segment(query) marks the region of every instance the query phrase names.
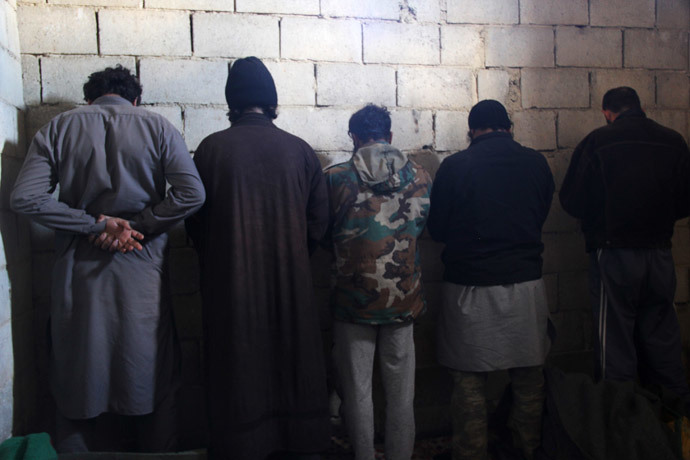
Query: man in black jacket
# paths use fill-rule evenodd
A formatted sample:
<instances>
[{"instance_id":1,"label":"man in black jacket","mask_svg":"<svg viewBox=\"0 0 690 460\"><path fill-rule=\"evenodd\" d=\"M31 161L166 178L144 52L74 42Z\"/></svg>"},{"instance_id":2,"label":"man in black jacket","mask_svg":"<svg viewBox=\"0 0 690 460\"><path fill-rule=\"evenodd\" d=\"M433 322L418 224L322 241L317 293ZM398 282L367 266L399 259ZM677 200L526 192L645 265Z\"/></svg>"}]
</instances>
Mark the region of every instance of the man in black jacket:
<instances>
[{"instance_id":1,"label":"man in black jacket","mask_svg":"<svg viewBox=\"0 0 690 460\"><path fill-rule=\"evenodd\" d=\"M676 283L674 265L670 247L675 221L689 215L690 155L687 144L680 134L647 118L634 89L627 87L610 89L604 96L602 107L608 125L592 131L576 148L560 192L560 200L564 210L581 221L590 258L590 287L595 325L595 376L599 379L622 381L635 380L638 374L642 383L661 384L687 400L690 394L681 360L681 346L679 325L673 303Z\"/></svg>"},{"instance_id":2,"label":"man in black jacket","mask_svg":"<svg viewBox=\"0 0 690 460\"><path fill-rule=\"evenodd\" d=\"M544 395L543 364L550 345L547 332L549 314L542 275L542 252L541 229L549 211L554 189L553 177L545 159L540 153L516 143L510 134L511 122L503 105L494 100L485 100L472 107L468 121L472 142L468 149L450 156L441 164L432 188L430 215L427 224L433 239L445 243L443 261L445 265L442 307L437 320L437 349L439 362L450 369L455 382L452 400L453 424L453 460L487 458L486 385L488 372L508 369L513 383L513 405L509 424L528 459L540 442L541 413Z\"/></svg>"}]
</instances>

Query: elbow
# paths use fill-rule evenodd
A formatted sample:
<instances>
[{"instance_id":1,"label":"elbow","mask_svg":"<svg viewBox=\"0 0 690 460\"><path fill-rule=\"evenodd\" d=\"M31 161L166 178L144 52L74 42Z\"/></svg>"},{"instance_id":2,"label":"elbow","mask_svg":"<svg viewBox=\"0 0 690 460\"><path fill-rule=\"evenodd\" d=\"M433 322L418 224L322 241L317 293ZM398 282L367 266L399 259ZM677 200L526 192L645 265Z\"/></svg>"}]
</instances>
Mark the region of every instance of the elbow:
<instances>
[{"instance_id":1,"label":"elbow","mask_svg":"<svg viewBox=\"0 0 690 460\"><path fill-rule=\"evenodd\" d=\"M24 195L21 191L15 189L11 194L10 199L10 207L14 212L18 213L23 214L27 213L31 206L31 202Z\"/></svg>"}]
</instances>

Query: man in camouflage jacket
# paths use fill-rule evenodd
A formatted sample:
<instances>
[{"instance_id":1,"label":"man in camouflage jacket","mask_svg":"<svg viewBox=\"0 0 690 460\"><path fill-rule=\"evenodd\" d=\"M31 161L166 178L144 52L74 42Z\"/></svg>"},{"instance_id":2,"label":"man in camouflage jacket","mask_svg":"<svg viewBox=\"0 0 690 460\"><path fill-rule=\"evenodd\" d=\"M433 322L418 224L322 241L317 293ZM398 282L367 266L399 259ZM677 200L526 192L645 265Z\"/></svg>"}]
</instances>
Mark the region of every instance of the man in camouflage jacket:
<instances>
[{"instance_id":1,"label":"man in camouflage jacket","mask_svg":"<svg viewBox=\"0 0 690 460\"><path fill-rule=\"evenodd\" d=\"M349 133L354 142L355 152L349 161L331 167L326 173L330 198L332 246L335 254L335 284L331 298L334 320L334 361L342 403L342 410L356 459L372 459L374 454L373 402L371 389L374 356L377 347L386 399L385 454L389 460L410 459L415 435L413 410L415 359L413 336L413 320L425 310L417 241L424 228L428 213L431 179L427 172L407 158L405 154L391 146L390 116L385 108L369 105L354 114L349 121Z\"/></svg>"}]
</instances>

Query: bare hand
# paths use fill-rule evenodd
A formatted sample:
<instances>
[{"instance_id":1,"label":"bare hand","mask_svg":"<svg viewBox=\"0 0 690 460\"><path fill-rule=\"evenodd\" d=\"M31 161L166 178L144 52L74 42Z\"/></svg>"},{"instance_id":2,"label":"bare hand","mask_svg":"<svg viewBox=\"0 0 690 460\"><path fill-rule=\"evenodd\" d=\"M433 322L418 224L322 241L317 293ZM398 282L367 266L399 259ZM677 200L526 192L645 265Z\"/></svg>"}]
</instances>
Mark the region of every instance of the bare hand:
<instances>
[{"instance_id":1,"label":"bare hand","mask_svg":"<svg viewBox=\"0 0 690 460\"><path fill-rule=\"evenodd\" d=\"M138 242L144 238L143 234L131 228L130 224L127 220L116 217L101 215L96 222L106 221L106 226L104 231L99 236L91 235L88 240L96 246L112 252L117 251L124 253L134 250L142 250L142 245Z\"/></svg>"}]
</instances>

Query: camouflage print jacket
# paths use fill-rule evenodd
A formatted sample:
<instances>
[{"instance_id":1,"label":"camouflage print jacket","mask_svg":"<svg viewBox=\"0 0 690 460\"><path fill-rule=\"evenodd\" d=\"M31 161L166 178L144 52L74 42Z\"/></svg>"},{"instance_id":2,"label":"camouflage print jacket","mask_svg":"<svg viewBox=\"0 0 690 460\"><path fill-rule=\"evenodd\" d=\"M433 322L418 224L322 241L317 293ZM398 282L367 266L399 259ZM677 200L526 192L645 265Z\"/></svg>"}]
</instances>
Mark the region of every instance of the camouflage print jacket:
<instances>
[{"instance_id":1,"label":"camouflage print jacket","mask_svg":"<svg viewBox=\"0 0 690 460\"><path fill-rule=\"evenodd\" d=\"M368 324L387 324L409 321L425 310L425 301L423 293L417 240L423 231L429 210L431 181L429 174L388 143L376 143L359 149L350 161L333 166L326 171L331 213L331 240L335 256L335 281L330 303L336 320Z\"/></svg>"}]
</instances>

